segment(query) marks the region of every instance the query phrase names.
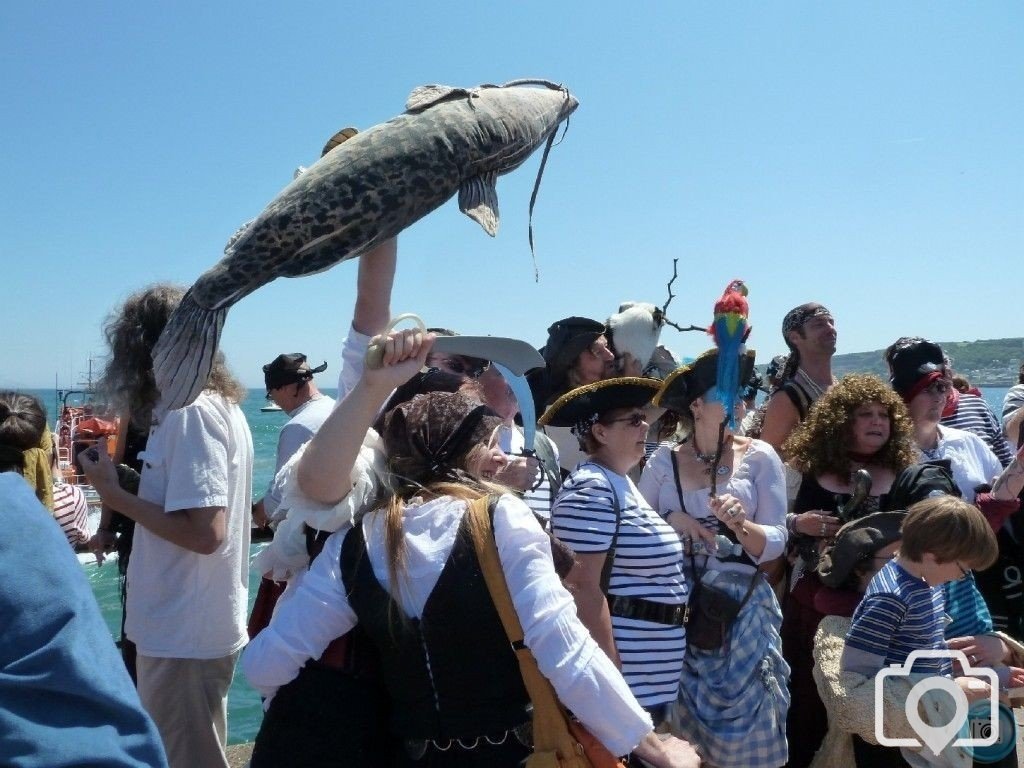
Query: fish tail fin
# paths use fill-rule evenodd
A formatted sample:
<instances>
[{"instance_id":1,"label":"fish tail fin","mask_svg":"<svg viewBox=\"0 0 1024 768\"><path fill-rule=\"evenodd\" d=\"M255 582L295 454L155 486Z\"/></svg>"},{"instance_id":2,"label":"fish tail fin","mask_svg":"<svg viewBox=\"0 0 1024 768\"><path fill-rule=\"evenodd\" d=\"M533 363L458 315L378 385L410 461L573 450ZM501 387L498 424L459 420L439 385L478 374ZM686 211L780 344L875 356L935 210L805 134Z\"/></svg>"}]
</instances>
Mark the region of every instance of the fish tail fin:
<instances>
[{"instance_id":1,"label":"fish tail fin","mask_svg":"<svg viewBox=\"0 0 1024 768\"><path fill-rule=\"evenodd\" d=\"M155 382L162 395L157 409L162 412L184 407L194 401L206 385L212 370L227 309L208 310L199 305L193 297L190 288L170 317L153 351L153 366Z\"/></svg>"}]
</instances>

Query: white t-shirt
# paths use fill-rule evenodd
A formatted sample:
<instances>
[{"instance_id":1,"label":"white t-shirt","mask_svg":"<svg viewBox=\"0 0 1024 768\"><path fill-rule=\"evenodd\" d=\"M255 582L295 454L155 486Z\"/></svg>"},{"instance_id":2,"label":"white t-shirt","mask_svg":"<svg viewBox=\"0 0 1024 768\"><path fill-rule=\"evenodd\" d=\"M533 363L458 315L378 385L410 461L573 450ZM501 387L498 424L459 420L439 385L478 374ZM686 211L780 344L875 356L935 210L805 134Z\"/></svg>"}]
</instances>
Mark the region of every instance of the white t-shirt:
<instances>
[{"instance_id":1,"label":"white t-shirt","mask_svg":"<svg viewBox=\"0 0 1024 768\"><path fill-rule=\"evenodd\" d=\"M141 525L136 526L127 577L126 634L137 645L139 654L154 657L209 659L225 657L239 650L246 642L247 589L251 515L253 449L251 433L240 408L219 395L205 390L191 405L169 412L150 434L146 450L140 454L143 464L138 497L162 506L166 513L193 508L225 507L226 536L220 547L209 556L189 551L153 534Z\"/></svg>"},{"instance_id":2,"label":"white t-shirt","mask_svg":"<svg viewBox=\"0 0 1024 768\"><path fill-rule=\"evenodd\" d=\"M335 399L322 394L318 394L289 413L289 420L282 428L278 441L276 458L275 477L271 480L264 498L265 512L272 521L278 519L275 514L281 502L282 492L276 476L292 456L313 436L330 414L335 406Z\"/></svg>"},{"instance_id":3,"label":"white t-shirt","mask_svg":"<svg viewBox=\"0 0 1024 768\"><path fill-rule=\"evenodd\" d=\"M973 502L976 496L975 489L978 485L989 484L1004 470L998 458L985 442L975 434L954 428L938 425L939 436L935 450L921 452L924 459L950 459L953 479L965 500Z\"/></svg>"}]
</instances>

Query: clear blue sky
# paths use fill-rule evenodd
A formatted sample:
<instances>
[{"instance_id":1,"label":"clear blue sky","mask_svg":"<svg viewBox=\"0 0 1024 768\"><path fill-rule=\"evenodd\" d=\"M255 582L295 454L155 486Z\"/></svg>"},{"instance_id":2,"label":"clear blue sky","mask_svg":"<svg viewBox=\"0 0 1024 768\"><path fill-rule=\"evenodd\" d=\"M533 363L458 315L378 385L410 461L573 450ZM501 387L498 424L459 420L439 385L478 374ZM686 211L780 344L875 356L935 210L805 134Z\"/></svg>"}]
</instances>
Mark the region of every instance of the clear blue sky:
<instances>
[{"instance_id":1,"label":"clear blue sky","mask_svg":"<svg viewBox=\"0 0 1024 768\"><path fill-rule=\"evenodd\" d=\"M0 387L68 386L104 348L99 329L104 317L128 293L156 279L189 283L215 262L236 226L257 214L340 126L368 127L400 113L410 89L425 82L466 86L540 76L566 84L581 101L565 139L551 154L534 217L540 282L535 283L527 240L527 206L539 156L498 183L503 225L493 241L451 202L402 234L393 311L418 311L428 323L471 333L514 335L540 345L551 320L574 313L604 319L624 299L664 302L673 256L681 267L669 316L681 324L709 322L712 304L730 279L742 276L750 287L752 345L764 359L783 349L778 325L786 309L812 298L832 307L839 326L839 353L880 348L904 333L954 341L1022 335L1020 292L1024 229L1024 6L1015 2L681 3L304 3L84 2L4 3L0 11L2 133L0 222L5 338L0 363ZM249 385L261 384L260 366L285 350L332 362L327 383L336 375L339 346L351 316L356 265L350 261L318 276L276 281L235 305L228 317L222 344L234 371ZM662 341L681 356L707 348L708 338L666 329Z\"/></svg>"}]
</instances>

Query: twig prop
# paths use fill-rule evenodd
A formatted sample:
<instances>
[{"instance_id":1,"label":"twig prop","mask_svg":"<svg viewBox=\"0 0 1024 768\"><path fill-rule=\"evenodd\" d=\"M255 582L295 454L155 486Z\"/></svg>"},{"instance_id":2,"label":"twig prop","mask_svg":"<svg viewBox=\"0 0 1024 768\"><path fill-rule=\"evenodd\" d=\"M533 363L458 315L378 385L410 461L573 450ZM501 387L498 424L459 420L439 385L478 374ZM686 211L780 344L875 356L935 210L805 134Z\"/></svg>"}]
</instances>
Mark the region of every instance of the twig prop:
<instances>
[{"instance_id":1,"label":"twig prop","mask_svg":"<svg viewBox=\"0 0 1024 768\"><path fill-rule=\"evenodd\" d=\"M673 276L667 284L668 297L665 303L661 309L662 322L672 327L681 332L694 331L707 331L706 327L691 325L687 327L683 327L667 319L666 314L668 306L675 295L672 291L672 285L677 278L678 274L677 268L678 258L673 258Z\"/></svg>"}]
</instances>

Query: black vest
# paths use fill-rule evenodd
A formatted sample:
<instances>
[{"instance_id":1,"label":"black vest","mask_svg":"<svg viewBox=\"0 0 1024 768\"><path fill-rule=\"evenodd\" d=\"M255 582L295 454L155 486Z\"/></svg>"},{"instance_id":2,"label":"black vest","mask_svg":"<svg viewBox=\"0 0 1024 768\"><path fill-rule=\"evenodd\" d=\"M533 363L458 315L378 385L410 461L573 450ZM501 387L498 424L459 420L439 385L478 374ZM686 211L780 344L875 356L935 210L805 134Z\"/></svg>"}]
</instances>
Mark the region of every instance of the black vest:
<instances>
[{"instance_id":1,"label":"black vest","mask_svg":"<svg viewBox=\"0 0 1024 768\"><path fill-rule=\"evenodd\" d=\"M487 588L467 527L468 514L462 521L453 549L425 605L422 619L404 617L401 608L376 580L366 550L362 526L357 524L344 540L340 561L341 571L350 604L363 628L380 652L383 678L391 699L391 729L402 738L446 740L498 733L528 721L528 699L516 659Z\"/></svg>"}]
</instances>

